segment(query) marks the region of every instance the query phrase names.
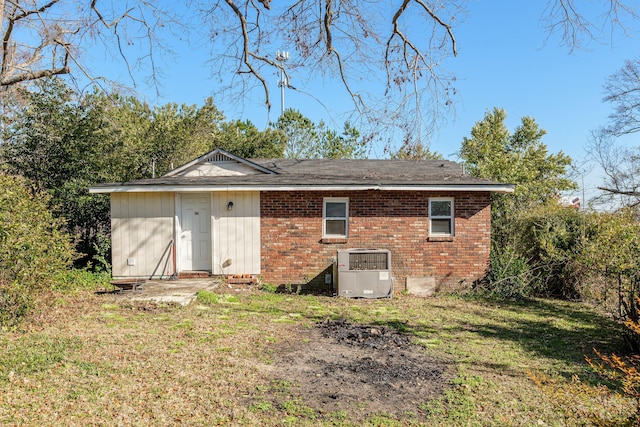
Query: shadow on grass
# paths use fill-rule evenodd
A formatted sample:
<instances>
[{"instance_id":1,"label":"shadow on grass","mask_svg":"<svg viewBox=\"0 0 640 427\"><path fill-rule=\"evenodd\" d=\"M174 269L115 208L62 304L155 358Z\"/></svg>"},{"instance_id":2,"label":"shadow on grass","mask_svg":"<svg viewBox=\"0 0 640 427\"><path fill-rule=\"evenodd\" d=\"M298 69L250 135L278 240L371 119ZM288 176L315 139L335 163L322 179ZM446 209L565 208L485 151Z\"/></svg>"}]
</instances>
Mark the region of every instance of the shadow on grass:
<instances>
[{"instance_id":1,"label":"shadow on grass","mask_svg":"<svg viewBox=\"0 0 640 427\"><path fill-rule=\"evenodd\" d=\"M603 382L587 367L585 356L595 358L594 349L604 353L615 353L619 354L624 352L623 327L617 323L594 312L582 304L551 300L532 300L524 302L511 302L483 300L468 300L470 310L465 313L452 313L446 325L431 325L427 328L420 325L409 328L405 325L400 325L399 329L421 336L430 331L436 336L445 330L473 340L473 336L512 343L530 355L530 359L542 358L557 362L567 368L559 368L559 374L567 378L579 373L586 380L595 384ZM488 369L500 368L502 363L487 361L486 356L484 361L474 361L469 363L485 364ZM387 322L390 327L397 327L396 322Z\"/></svg>"},{"instance_id":2,"label":"shadow on grass","mask_svg":"<svg viewBox=\"0 0 640 427\"><path fill-rule=\"evenodd\" d=\"M623 327L615 322L590 310L586 306L573 303L539 300L534 300L524 303L494 303L503 310L508 310L514 314L505 325L500 319L480 325L477 332L479 335L516 342L526 350L536 355L572 363L584 361L585 355L593 355L593 348L606 352L622 352L624 343L622 339Z\"/></svg>"}]
</instances>

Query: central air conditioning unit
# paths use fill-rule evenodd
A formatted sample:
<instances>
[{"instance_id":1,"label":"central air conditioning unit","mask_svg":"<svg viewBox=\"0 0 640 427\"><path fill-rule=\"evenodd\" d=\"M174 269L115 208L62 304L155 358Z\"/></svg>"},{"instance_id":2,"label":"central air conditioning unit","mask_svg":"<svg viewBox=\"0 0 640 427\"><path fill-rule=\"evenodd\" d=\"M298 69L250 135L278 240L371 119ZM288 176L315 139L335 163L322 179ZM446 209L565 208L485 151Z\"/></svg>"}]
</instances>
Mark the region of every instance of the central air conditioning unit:
<instances>
[{"instance_id":1,"label":"central air conditioning unit","mask_svg":"<svg viewBox=\"0 0 640 427\"><path fill-rule=\"evenodd\" d=\"M393 279L391 273L391 251L382 249L363 249L339 250L337 254L337 295L355 298L391 298L393 294Z\"/></svg>"}]
</instances>

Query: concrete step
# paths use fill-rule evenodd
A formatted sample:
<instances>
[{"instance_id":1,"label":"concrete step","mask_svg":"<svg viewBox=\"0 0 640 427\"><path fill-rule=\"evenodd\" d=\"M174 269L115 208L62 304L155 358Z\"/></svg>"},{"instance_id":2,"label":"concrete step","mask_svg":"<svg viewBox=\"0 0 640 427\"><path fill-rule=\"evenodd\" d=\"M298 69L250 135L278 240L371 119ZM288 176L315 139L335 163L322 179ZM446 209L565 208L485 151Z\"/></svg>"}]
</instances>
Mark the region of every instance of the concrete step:
<instances>
[{"instance_id":1,"label":"concrete step","mask_svg":"<svg viewBox=\"0 0 640 427\"><path fill-rule=\"evenodd\" d=\"M184 271L179 273L178 278L179 279L190 279L203 278L207 278L212 277L212 276L211 272L205 271Z\"/></svg>"}]
</instances>

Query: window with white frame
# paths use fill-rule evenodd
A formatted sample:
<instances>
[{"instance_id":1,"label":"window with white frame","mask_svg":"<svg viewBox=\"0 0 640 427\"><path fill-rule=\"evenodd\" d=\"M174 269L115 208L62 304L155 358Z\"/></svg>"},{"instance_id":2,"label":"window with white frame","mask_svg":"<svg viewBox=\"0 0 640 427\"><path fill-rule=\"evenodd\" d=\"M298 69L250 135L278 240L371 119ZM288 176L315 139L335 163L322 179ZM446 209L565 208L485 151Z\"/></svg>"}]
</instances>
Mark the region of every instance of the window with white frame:
<instances>
[{"instance_id":1,"label":"window with white frame","mask_svg":"<svg viewBox=\"0 0 640 427\"><path fill-rule=\"evenodd\" d=\"M323 237L347 237L348 233L348 198L325 198L323 206Z\"/></svg>"},{"instance_id":2,"label":"window with white frame","mask_svg":"<svg viewBox=\"0 0 640 427\"><path fill-rule=\"evenodd\" d=\"M454 236L454 202L453 198L429 198L429 205L430 236Z\"/></svg>"}]
</instances>

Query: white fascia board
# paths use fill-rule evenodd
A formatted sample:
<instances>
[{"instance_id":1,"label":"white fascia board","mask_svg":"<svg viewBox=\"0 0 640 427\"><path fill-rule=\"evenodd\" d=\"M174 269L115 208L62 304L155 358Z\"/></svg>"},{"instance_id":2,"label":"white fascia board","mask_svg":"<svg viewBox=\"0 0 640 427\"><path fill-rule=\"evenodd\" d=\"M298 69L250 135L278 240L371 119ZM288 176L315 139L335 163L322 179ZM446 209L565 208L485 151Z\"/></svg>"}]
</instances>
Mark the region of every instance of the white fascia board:
<instances>
[{"instance_id":1,"label":"white fascia board","mask_svg":"<svg viewBox=\"0 0 640 427\"><path fill-rule=\"evenodd\" d=\"M222 186L156 186L152 185L148 186L127 186L93 187L89 189L89 193L114 193L137 192L178 192L182 193L191 192L241 191L358 191L369 190L392 191L443 191L466 192L487 192L510 193L514 192L514 185L505 184L489 185L483 185L365 185L307 186L230 186L226 185Z\"/></svg>"}]
</instances>

